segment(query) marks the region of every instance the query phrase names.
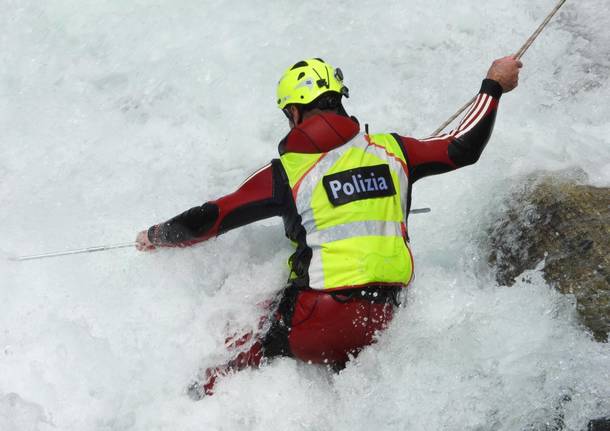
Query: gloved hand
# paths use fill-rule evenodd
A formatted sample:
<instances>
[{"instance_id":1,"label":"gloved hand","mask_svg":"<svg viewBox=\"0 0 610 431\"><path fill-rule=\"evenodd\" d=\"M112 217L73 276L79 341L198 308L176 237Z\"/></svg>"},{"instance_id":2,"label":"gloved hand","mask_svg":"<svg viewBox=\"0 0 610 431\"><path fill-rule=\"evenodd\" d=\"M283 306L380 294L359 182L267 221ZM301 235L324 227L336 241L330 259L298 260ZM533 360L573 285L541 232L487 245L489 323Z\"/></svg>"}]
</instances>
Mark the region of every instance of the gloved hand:
<instances>
[{"instance_id":1,"label":"gloved hand","mask_svg":"<svg viewBox=\"0 0 610 431\"><path fill-rule=\"evenodd\" d=\"M142 251L150 251L155 249L155 246L149 241L148 236L147 230L146 230L139 232L136 238L136 246L137 250Z\"/></svg>"},{"instance_id":2,"label":"gloved hand","mask_svg":"<svg viewBox=\"0 0 610 431\"><path fill-rule=\"evenodd\" d=\"M486 78L497 81L501 86L503 90L503 93L507 93L518 86L519 69L524 65L513 55L494 60L489 69Z\"/></svg>"}]
</instances>

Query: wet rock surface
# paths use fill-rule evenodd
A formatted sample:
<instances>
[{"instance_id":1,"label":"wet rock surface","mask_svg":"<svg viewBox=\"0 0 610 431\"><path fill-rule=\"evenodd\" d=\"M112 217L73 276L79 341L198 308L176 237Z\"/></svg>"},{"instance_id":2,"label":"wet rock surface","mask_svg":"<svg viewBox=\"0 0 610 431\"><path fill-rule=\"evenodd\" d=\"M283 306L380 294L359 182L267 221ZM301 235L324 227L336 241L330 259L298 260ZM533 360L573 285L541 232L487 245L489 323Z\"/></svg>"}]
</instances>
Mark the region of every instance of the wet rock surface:
<instances>
[{"instance_id":1,"label":"wet rock surface","mask_svg":"<svg viewBox=\"0 0 610 431\"><path fill-rule=\"evenodd\" d=\"M610 431L610 417L603 417L605 418L600 418L592 420L588 423L587 431Z\"/></svg>"},{"instance_id":2,"label":"wet rock surface","mask_svg":"<svg viewBox=\"0 0 610 431\"><path fill-rule=\"evenodd\" d=\"M515 192L506 210L491 228L489 260L497 269L496 278L499 283L509 285L524 271L542 265L545 279L562 293L575 295L577 303L577 309L582 321L591 331L597 341L607 341L610 324L610 275L609 271L610 251L610 188L584 185L571 178L546 175L524 181L522 189Z\"/></svg>"}]
</instances>

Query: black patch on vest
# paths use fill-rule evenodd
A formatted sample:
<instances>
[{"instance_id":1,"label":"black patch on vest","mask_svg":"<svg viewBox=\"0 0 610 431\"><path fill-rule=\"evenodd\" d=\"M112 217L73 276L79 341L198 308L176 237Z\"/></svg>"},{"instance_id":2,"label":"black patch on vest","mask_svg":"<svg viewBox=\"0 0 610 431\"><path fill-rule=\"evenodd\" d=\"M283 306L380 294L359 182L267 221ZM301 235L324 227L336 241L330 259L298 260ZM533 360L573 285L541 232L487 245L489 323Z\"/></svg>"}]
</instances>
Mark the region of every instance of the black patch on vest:
<instances>
[{"instance_id":1,"label":"black patch on vest","mask_svg":"<svg viewBox=\"0 0 610 431\"><path fill-rule=\"evenodd\" d=\"M323 177L323 184L330 202L335 206L346 204L354 201L379 197L385 197L395 195L396 193L388 165L380 165L356 168Z\"/></svg>"}]
</instances>

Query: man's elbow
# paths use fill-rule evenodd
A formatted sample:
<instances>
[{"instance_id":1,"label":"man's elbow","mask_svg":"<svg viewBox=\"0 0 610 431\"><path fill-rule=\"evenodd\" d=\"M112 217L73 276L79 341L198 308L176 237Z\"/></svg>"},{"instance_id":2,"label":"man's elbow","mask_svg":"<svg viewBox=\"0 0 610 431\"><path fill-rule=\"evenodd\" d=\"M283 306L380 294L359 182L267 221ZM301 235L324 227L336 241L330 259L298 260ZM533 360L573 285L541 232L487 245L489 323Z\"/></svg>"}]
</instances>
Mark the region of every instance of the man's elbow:
<instances>
[{"instance_id":1,"label":"man's elbow","mask_svg":"<svg viewBox=\"0 0 610 431\"><path fill-rule=\"evenodd\" d=\"M480 158L482 153L482 151L478 151L480 152L473 152L468 154L461 158L459 165L460 166L462 167L472 165L476 163Z\"/></svg>"},{"instance_id":2,"label":"man's elbow","mask_svg":"<svg viewBox=\"0 0 610 431\"><path fill-rule=\"evenodd\" d=\"M487 140L476 145L456 139L448 148L448 154L451 161L458 167L468 166L476 163L479 159L487 143Z\"/></svg>"}]
</instances>

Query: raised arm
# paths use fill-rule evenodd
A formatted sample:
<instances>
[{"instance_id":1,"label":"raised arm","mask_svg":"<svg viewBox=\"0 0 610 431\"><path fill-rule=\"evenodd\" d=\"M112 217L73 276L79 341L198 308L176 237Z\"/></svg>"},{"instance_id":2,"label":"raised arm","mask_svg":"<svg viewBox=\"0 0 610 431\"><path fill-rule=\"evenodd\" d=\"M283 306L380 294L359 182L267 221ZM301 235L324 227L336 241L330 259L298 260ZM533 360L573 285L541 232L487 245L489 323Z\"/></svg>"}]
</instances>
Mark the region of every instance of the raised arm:
<instances>
[{"instance_id":1,"label":"raised arm","mask_svg":"<svg viewBox=\"0 0 610 431\"><path fill-rule=\"evenodd\" d=\"M235 192L218 199L190 209L165 222L152 226L146 231L139 232L136 242L138 250L150 250L156 247L186 247L219 235L234 228L263 219L283 214L285 206L285 184L282 180L276 160L256 172L243 182Z\"/></svg>"},{"instance_id":2,"label":"raised arm","mask_svg":"<svg viewBox=\"0 0 610 431\"><path fill-rule=\"evenodd\" d=\"M478 160L492 133L499 101L502 93L509 92L517 86L519 70L522 64L511 55L497 60L493 62L486 77L483 81L478 95L457 128L448 133L424 139L418 139L407 137L400 137L410 165L411 181L414 182L423 177L442 173L473 164Z\"/></svg>"}]
</instances>

